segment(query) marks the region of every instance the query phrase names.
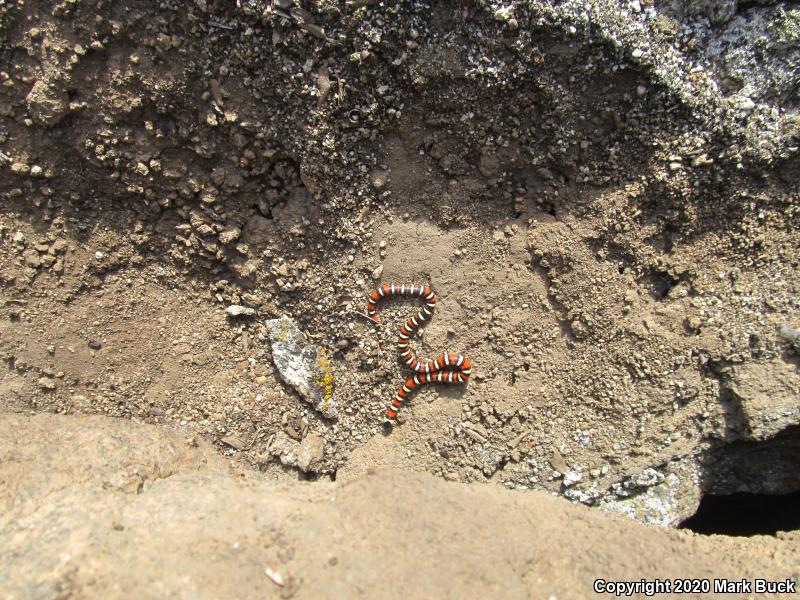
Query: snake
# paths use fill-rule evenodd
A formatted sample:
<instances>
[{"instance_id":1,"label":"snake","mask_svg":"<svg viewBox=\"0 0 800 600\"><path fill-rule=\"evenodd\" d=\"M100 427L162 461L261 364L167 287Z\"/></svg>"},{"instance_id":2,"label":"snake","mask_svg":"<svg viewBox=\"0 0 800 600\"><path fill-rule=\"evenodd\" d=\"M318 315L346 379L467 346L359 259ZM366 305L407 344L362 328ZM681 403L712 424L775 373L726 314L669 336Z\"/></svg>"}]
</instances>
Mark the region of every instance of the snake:
<instances>
[{"instance_id":1,"label":"snake","mask_svg":"<svg viewBox=\"0 0 800 600\"><path fill-rule=\"evenodd\" d=\"M413 284L383 284L370 292L366 315L375 325L380 322L377 312L377 304L381 299L396 296L407 296L421 298L424 302L418 313L407 320L400 329L397 340L397 347L400 358L406 366L416 373L406 379L386 408L384 423L388 425L396 425L399 412L414 390L423 384L432 383L467 383L473 367L470 359L459 353L446 352L429 361L422 361L416 357L409 346L410 340L422 324L431 319L435 305L438 299L436 294L430 287Z\"/></svg>"}]
</instances>

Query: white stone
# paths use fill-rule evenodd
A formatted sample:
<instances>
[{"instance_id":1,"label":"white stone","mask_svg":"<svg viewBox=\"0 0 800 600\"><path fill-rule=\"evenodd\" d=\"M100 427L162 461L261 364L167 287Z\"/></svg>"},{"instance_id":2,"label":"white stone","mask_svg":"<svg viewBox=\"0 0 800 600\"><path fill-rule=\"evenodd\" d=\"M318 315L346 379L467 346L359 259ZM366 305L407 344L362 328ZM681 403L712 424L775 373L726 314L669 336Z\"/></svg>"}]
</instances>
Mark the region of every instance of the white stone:
<instances>
[{"instance_id":1,"label":"white stone","mask_svg":"<svg viewBox=\"0 0 800 600\"><path fill-rule=\"evenodd\" d=\"M233 317L242 316L250 316L254 315L256 311L252 307L248 307L234 304L227 307L226 312L229 316Z\"/></svg>"}]
</instances>

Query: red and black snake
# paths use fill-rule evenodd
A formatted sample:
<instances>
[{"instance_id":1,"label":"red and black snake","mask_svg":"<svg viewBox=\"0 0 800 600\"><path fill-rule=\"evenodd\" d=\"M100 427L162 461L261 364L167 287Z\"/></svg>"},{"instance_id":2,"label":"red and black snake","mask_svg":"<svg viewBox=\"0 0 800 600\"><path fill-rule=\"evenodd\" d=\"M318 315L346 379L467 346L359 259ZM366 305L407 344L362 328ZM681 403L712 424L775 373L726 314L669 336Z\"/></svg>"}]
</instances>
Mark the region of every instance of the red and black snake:
<instances>
[{"instance_id":1,"label":"red and black snake","mask_svg":"<svg viewBox=\"0 0 800 600\"><path fill-rule=\"evenodd\" d=\"M408 378L387 407L383 422L392 425L396 424L399 411L414 389L425 383L466 383L471 373L471 361L463 355L456 353L447 353L439 355L435 359L423 362L416 358L409 347L409 340L423 322L431 318L438 297L431 288L413 284L409 285L384 284L370 293L366 316L376 325L379 321L376 311L376 304L382 298L400 295L422 298L425 303L416 316L410 318L401 328L397 342L398 351L402 360L408 367L416 372L412 377Z\"/></svg>"}]
</instances>

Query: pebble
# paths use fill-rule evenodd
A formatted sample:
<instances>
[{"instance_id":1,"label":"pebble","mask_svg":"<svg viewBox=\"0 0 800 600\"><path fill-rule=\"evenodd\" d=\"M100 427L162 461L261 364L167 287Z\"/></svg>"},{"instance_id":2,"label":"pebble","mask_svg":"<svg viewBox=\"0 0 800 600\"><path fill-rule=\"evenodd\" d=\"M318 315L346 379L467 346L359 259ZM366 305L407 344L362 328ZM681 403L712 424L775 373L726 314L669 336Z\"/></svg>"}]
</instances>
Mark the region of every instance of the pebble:
<instances>
[{"instance_id":1,"label":"pebble","mask_svg":"<svg viewBox=\"0 0 800 600\"><path fill-rule=\"evenodd\" d=\"M380 279L383 273L384 267L383 265L380 265L374 269L371 274L371 277L376 280Z\"/></svg>"},{"instance_id":2,"label":"pebble","mask_svg":"<svg viewBox=\"0 0 800 600\"><path fill-rule=\"evenodd\" d=\"M236 436L232 435L230 436L226 436L220 439L221 443L228 445L228 446L237 450L241 450L247 446L242 439Z\"/></svg>"},{"instance_id":3,"label":"pebble","mask_svg":"<svg viewBox=\"0 0 800 600\"><path fill-rule=\"evenodd\" d=\"M372 173L370 179L373 186L377 190L381 190L387 185L388 174L385 170L381 169L375 169Z\"/></svg>"},{"instance_id":4,"label":"pebble","mask_svg":"<svg viewBox=\"0 0 800 600\"><path fill-rule=\"evenodd\" d=\"M57 383L55 379L48 377L40 377L37 381L38 385L43 389L51 391L57 389Z\"/></svg>"},{"instance_id":5,"label":"pebble","mask_svg":"<svg viewBox=\"0 0 800 600\"><path fill-rule=\"evenodd\" d=\"M100 341L94 340L92 340L88 342L88 347L94 350L98 350L101 349L102 345Z\"/></svg>"},{"instance_id":6,"label":"pebble","mask_svg":"<svg viewBox=\"0 0 800 600\"><path fill-rule=\"evenodd\" d=\"M314 433L310 433L302 440L297 456L297 466L302 470L306 472L310 471L323 460L325 443L322 437Z\"/></svg>"},{"instance_id":7,"label":"pebble","mask_svg":"<svg viewBox=\"0 0 800 600\"><path fill-rule=\"evenodd\" d=\"M248 316L252 316L256 314L256 310L252 307L248 307L236 304L232 304L226 308L226 314L231 317Z\"/></svg>"},{"instance_id":8,"label":"pebble","mask_svg":"<svg viewBox=\"0 0 800 600\"><path fill-rule=\"evenodd\" d=\"M750 98L745 96L738 99L736 103L736 107L740 110L745 112L749 112L753 110L756 105L754 101Z\"/></svg>"},{"instance_id":9,"label":"pebble","mask_svg":"<svg viewBox=\"0 0 800 600\"><path fill-rule=\"evenodd\" d=\"M238 227L230 227L223 230L219 235L219 239L221 243L226 245L236 240L240 237L241 233L241 229Z\"/></svg>"}]
</instances>

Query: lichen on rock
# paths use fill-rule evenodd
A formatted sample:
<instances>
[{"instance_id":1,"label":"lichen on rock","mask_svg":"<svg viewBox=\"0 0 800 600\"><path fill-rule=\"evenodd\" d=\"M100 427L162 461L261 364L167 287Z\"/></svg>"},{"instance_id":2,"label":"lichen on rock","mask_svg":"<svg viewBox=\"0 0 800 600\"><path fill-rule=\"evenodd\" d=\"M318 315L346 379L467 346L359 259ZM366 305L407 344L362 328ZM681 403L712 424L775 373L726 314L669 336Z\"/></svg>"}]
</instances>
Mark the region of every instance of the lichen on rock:
<instances>
[{"instance_id":1,"label":"lichen on rock","mask_svg":"<svg viewBox=\"0 0 800 600\"><path fill-rule=\"evenodd\" d=\"M334 386L333 368L325 350L308 343L305 336L290 318L285 316L267 321L272 349L272 358L282 379L296 390L303 398L325 417L333 419L337 418L337 413L333 398Z\"/></svg>"}]
</instances>

